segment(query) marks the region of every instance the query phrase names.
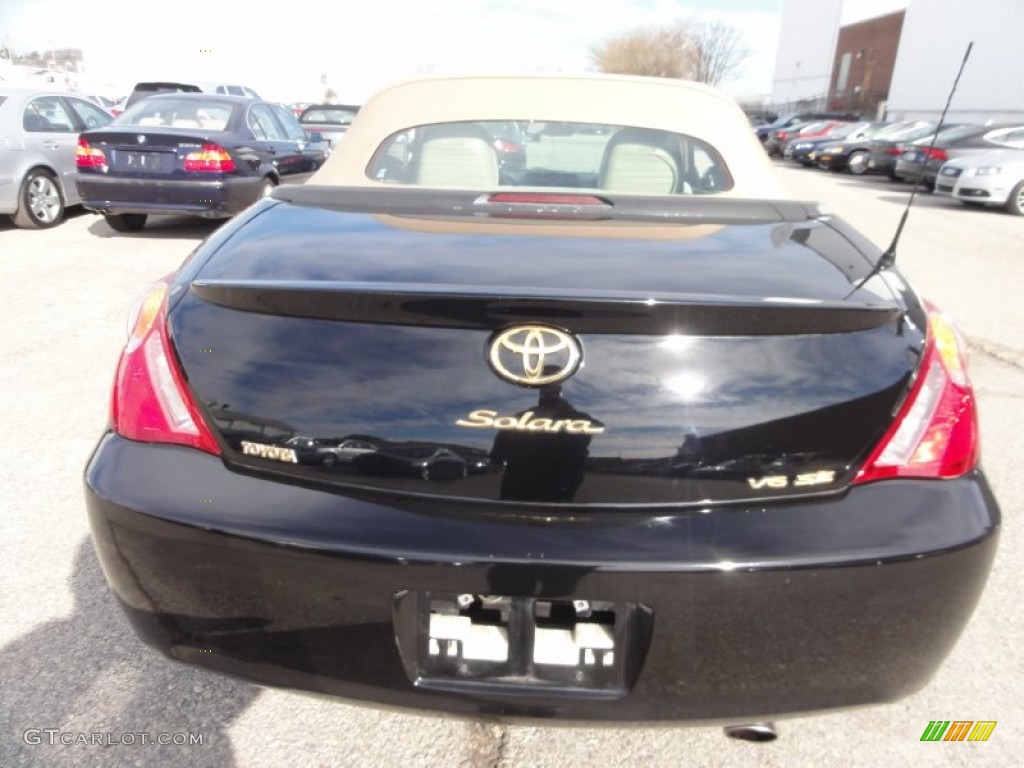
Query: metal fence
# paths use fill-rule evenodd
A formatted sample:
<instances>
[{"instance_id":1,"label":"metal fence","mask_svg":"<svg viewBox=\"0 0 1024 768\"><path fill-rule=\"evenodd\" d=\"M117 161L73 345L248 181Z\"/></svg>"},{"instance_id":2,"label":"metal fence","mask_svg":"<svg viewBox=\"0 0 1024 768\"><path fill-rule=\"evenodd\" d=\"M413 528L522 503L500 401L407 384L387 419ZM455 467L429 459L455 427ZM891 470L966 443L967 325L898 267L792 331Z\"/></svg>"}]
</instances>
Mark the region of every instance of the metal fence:
<instances>
[{"instance_id":1,"label":"metal fence","mask_svg":"<svg viewBox=\"0 0 1024 768\"><path fill-rule=\"evenodd\" d=\"M748 115L762 117L774 116L810 112L826 112L846 114L853 116L859 116L866 120L884 119L887 94L880 92L851 92L843 94L823 94L806 98L781 102L772 102L768 100L739 100L739 105Z\"/></svg>"}]
</instances>

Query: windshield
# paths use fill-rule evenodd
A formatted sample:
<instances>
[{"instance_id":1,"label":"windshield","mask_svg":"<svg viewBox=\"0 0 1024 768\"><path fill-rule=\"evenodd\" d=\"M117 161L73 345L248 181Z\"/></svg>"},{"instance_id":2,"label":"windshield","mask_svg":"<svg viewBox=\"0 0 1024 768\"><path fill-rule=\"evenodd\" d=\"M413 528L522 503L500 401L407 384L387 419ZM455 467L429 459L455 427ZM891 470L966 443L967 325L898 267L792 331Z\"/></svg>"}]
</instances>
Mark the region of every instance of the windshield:
<instances>
[{"instance_id":1,"label":"windshield","mask_svg":"<svg viewBox=\"0 0 1024 768\"><path fill-rule=\"evenodd\" d=\"M860 132L865 130L869 127L869 123L851 123L841 124L835 127L830 131L829 136L831 138L840 138L848 136L855 132Z\"/></svg>"},{"instance_id":2,"label":"windshield","mask_svg":"<svg viewBox=\"0 0 1024 768\"><path fill-rule=\"evenodd\" d=\"M974 125L963 125L961 126L943 128L938 135L943 141L950 141L968 137L985 131L982 126Z\"/></svg>"},{"instance_id":3,"label":"windshield","mask_svg":"<svg viewBox=\"0 0 1024 768\"><path fill-rule=\"evenodd\" d=\"M336 109L317 108L313 109L308 109L301 115L301 122L306 123L322 123L331 124L348 125L353 121L356 116L356 112L351 110L343 109Z\"/></svg>"},{"instance_id":4,"label":"windshield","mask_svg":"<svg viewBox=\"0 0 1024 768\"><path fill-rule=\"evenodd\" d=\"M907 141L911 141L931 135L934 131L935 127L934 123L927 122L925 123L919 123L884 137L891 140Z\"/></svg>"},{"instance_id":5,"label":"windshield","mask_svg":"<svg viewBox=\"0 0 1024 768\"><path fill-rule=\"evenodd\" d=\"M365 172L374 181L453 189L504 187L540 187L583 188L646 194L712 194L732 188L732 176L717 150L704 141L680 133L608 124L506 120L450 123L415 126L391 136L379 148Z\"/></svg>"}]
</instances>

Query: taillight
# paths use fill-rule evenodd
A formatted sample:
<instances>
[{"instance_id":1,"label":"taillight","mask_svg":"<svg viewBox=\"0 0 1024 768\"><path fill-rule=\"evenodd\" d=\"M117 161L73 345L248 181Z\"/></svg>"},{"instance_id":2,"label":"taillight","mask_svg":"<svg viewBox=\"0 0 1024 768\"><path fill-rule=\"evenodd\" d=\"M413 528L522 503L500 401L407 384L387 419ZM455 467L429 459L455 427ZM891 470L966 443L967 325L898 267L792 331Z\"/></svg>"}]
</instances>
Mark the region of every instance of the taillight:
<instances>
[{"instance_id":1,"label":"taillight","mask_svg":"<svg viewBox=\"0 0 1024 768\"><path fill-rule=\"evenodd\" d=\"M235 164L229 153L219 145L213 144L204 144L200 150L188 153L184 161L184 170L189 171L231 172L235 170Z\"/></svg>"},{"instance_id":2,"label":"taillight","mask_svg":"<svg viewBox=\"0 0 1024 768\"><path fill-rule=\"evenodd\" d=\"M900 147L896 146L891 146L885 150L887 154L897 156L902 154L904 150Z\"/></svg>"},{"instance_id":3,"label":"taillight","mask_svg":"<svg viewBox=\"0 0 1024 768\"><path fill-rule=\"evenodd\" d=\"M481 203L510 204L533 204L579 206L595 206L610 207L606 201L598 197L590 195L580 195L556 193L536 193L532 192L524 193L503 192L488 195L476 202Z\"/></svg>"},{"instance_id":4,"label":"taillight","mask_svg":"<svg viewBox=\"0 0 1024 768\"><path fill-rule=\"evenodd\" d=\"M494 141L493 145L496 151L500 153L510 154L511 153L519 153L523 151L523 149L521 145L515 142L499 138Z\"/></svg>"},{"instance_id":5,"label":"taillight","mask_svg":"<svg viewBox=\"0 0 1024 768\"><path fill-rule=\"evenodd\" d=\"M978 424L974 394L966 373L966 359L962 342L952 324L933 307L928 306L929 327L923 360L915 383L893 424L858 473L853 483L863 483L892 477L947 478L962 476L974 468L979 458Z\"/></svg>"},{"instance_id":6,"label":"taillight","mask_svg":"<svg viewBox=\"0 0 1024 768\"><path fill-rule=\"evenodd\" d=\"M86 139L80 137L76 149L76 166L79 168L102 168L107 166L107 161L104 151L98 148L91 147Z\"/></svg>"},{"instance_id":7,"label":"taillight","mask_svg":"<svg viewBox=\"0 0 1024 768\"><path fill-rule=\"evenodd\" d=\"M570 194L534 192L517 193L504 192L480 196L474 203L481 207L481 211L494 218L503 218L597 220L607 218L613 207L610 203L596 196ZM488 208L488 206L500 206L497 210Z\"/></svg>"},{"instance_id":8,"label":"taillight","mask_svg":"<svg viewBox=\"0 0 1024 768\"><path fill-rule=\"evenodd\" d=\"M934 147L925 150L926 159L937 161L944 161L948 160L948 153L943 149Z\"/></svg>"},{"instance_id":9,"label":"taillight","mask_svg":"<svg viewBox=\"0 0 1024 768\"><path fill-rule=\"evenodd\" d=\"M219 455L220 449L213 435L205 423L186 386L167 333L167 294L170 278L165 278L149 290L132 315L129 338L118 365L111 402L111 419L114 431L127 439L145 442L181 444Z\"/></svg>"}]
</instances>

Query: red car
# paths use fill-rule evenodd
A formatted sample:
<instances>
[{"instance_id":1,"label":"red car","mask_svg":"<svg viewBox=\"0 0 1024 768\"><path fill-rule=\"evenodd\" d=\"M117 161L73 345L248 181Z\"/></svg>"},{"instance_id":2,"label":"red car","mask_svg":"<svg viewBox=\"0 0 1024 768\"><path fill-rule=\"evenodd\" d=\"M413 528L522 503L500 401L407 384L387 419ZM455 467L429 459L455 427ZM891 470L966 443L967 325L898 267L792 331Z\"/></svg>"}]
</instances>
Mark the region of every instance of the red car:
<instances>
[{"instance_id":1,"label":"red car","mask_svg":"<svg viewBox=\"0 0 1024 768\"><path fill-rule=\"evenodd\" d=\"M778 131L779 152L782 156L788 158L791 153L791 143L797 140L803 140L828 137L835 130L841 126L848 125L849 121L830 120L808 123L794 131Z\"/></svg>"}]
</instances>

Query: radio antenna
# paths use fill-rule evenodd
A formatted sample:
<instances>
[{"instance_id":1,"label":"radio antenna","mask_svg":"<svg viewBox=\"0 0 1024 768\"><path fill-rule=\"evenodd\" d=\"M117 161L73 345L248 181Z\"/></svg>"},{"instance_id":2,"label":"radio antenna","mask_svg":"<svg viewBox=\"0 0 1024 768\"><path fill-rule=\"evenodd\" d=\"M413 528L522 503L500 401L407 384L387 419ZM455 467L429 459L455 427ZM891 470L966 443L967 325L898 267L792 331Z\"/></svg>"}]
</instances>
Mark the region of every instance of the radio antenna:
<instances>
[{"instance_id":1,"label":"radio antenna","mask_svg":"<svg viewBox=\"0 0 1024 768\"><path fill-rule=\"evenodd\" d=\"M922 167L922 173L918 178L913 187L907 204L903 212L892 241L889 247L880 257L874 268L861 282L858 287L862 286L873 276L883 270L891 267L895 264L896 249L917 192L923 178L924 165L931 156L938 136L944 124L947 113L973 46L973 41L968 43L964 56L955 80L925 156Z\"/></svg>"}]
</instances>

